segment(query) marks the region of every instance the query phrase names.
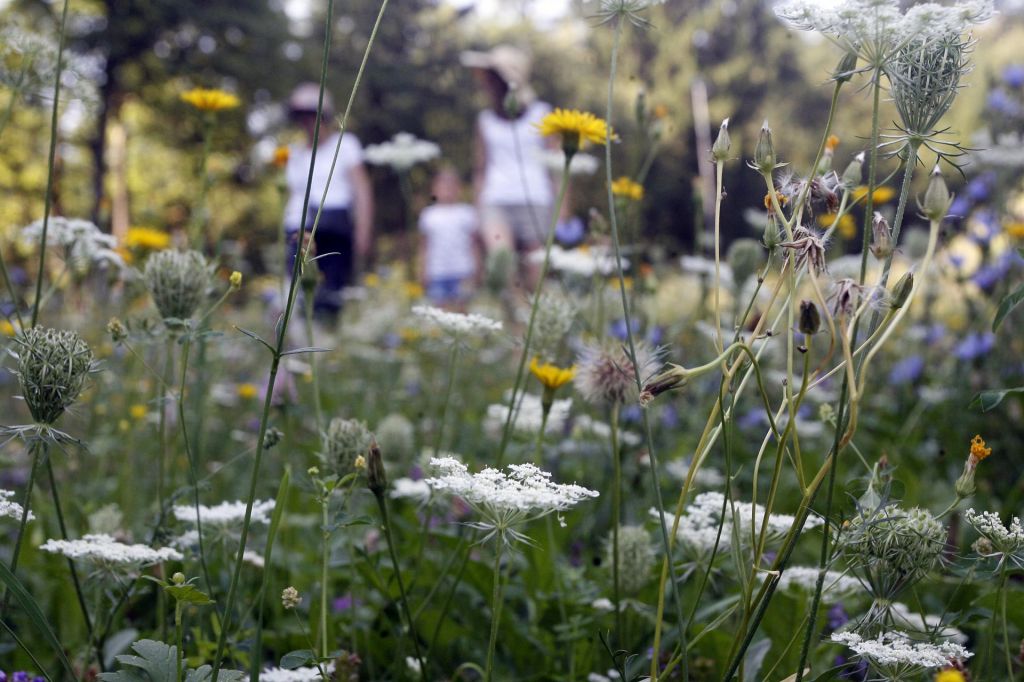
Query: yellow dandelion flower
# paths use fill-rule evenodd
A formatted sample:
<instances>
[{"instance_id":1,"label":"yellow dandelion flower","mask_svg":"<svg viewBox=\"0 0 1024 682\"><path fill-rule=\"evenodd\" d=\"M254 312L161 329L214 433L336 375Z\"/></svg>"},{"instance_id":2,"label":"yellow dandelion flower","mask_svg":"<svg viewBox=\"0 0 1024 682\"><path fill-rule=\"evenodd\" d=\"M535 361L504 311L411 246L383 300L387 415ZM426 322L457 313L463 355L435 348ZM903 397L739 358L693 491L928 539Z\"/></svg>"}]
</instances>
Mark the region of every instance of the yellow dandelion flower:
<instances>
[{"instance_id":1,"label":"yellow dandelion flower","mask_svg":"<svg viewBox=\"0 0 1024 682\"><path fill-rule=\"evenodd\" d=\"M277 147L275 150L271 161L272 165L279 169L284 169L288 162L290 157L290 150L288 146L281 145Z\"/></svg>"},{"instance_id":2,"label":"yellow dandelion flower","mask_svg":"<svg viewBox=\"0 0 1024 682\"><path fill-rule=\"evenodd\" d=\"M623 176L613 181L611 188L613 195L623 197L635 201L641 201L644 197L644 188L641 184L634 181L628 177Z\"/></svg>"},{"instance_id":3,"label":"yellow dandelion flower","mask_svg":"<svg viewBox=\"0 0 1024 682\"><path fill-rule=\"evenodd\" d=\"M167 249L171 244L171 238L169 234L159 229L149 227L140 226L129 228L125 236L123 244L125 248L147 251L157 251Z\"/></svg>"},{"instance_id":4,"label":"yellow dandelion flower","mask_svg":"<svg viewBox=\"0 0 1024 682\"><path fill-rule=\"evenodd\" d=\"M848 213L844 213L838 220L836 227L836 231L845 239L851 239L855 237L857 233L857 227L856 222L853 217ZM817 218L819 226L826 229L831 228L835 222L836 224L837 214L833 213L828 213L824 214L820 214Z\"/></svg>"},{"instance_id":5,"label":"yellow dandelion flower","mask_svg":"<svg viewBox=\"0 0 1024 682\"><path fill-rule=\"evenodd\" d=\"M986 446L986 443L979 433L972 439L970 447L970 457L978 461L984 460L986 458L991 455L992 449Z\"/></svg>"},{"instance_id":6,"label":"yellow dandelion flower","mask_svg":"<svg viewBox=\"0 0 1024 682\"><path fill-rule=\"evenodd\" d=\"M967 682L967 679L963 673L955 669L950 668L941 671L937 673L934 679L934 682Z\"/></svg>"},{"instance_id":7,"label":"yellow dandelion flower","mask_svg":"<svg viewBox=\"0 0 1024 682\"><path fill-rule=\"evenodd\" d=\"M610 139L617 139L604 120L586 112L556 108L554 111L545 116L537 126L542 136L559 135L562 139L563 150L568 154L572 154L579 150L585 143L604 144Z\"/></svg>"},{"instance_id":8,"label":"yellow dandelion flower","mask_svg":"<svg viewBox=\"0 0 1024 682\"><path fill-rule=\"evenodd\" d=\"M237 394L241 399L248 400L255 398L258 394L258 388L254 385L250 383L242 383L237 386Z\"/></svg>"},{"instance_id":9,"label":"yellow dandelion flower","mask_svg":"<svg viewBox=\"0 0 1024 682\"><path fill-rule=\"evenodd\" d=\"M425 292L423 286L417 282L408 282L404 284L403 289L406 297L410 299L419 299L423 297Z\"/></svg>"},{"instance_id":10,"label":"yellow dandelion flower","mask_svg":"<svg viewBox=\"0 0 1024 682\"><path fill-rule=\"evenodd\" d=\"M827 139L825 147L829 151L834 151L840 142L840 138L832 133Z\"/></svg>"},{"instance_id":11,"label":"yellow dandelion flower","mask_svg":"<svg viewBox=\"0 0 1024 682\"><path fill-rule=\"evenodd\" d=\"M575 366L563 368L547 363L541 364L536 356L531 360L530 367L530 371L541 383L546 389L555 390L572 380L576 374L576 370Z\"/></svg>"},{"instance_id":12,"label":"yellow dandelion flower","mask_svg":"<svg viewBox=\"0 0 1024 682\"><path fill-rule=\"evenodd\" d=\"M896 191L890 187L884 186L878 186L873 193L873 203L877 205L889 202L896 196ZM868 188L862 185L855 188L852 192L852 197L855 202L863 200L867 196Z\"/></svg>"},{"instance_id":13,"label":"yellow dandelion flower","mask_svg":"<svg viewBox=\"0 0 1024 682\"><path fill-rule=\"evenodd\" d=\"M133 404L129 409L130 416L134 419L138 421L144 419L147 415L149 410L145 405L141 404Z\"/></svg>"},{"instance_id":14,"label":"yellow dandelion flower","mask_svg":"<svg viewBox=\"0 0 1024 682\"><path fill-rule=\"evenodd\" d=\"M208 112L216 112L236 108L242 103L236 95L218 89L194 88L181 94L180 99L201 111Z\"/></svg>"},{"instance_id":15,"label":"yellow dandelion flower","mask_svg":"<svg viewBox=\"0 0 1024 682\"><path fill-rule=\"evenodd\" d=\"M1024 237L1024 221L1015 221L1013 222L1009 222L1004 225L1004 230L1008 236L1019 239Z\"/></svg>"},{"instance_id":16,"label":"yellow dandelion flower","mask_svg":"<svg viewBox=\"0 0 1024 682\"><path fill-rule=\"evenodd\" d=\"M5 320L0 321L0 334L9 337L14 337L16 334L16 329L12 323L8 320L4 319Z\"/></svg>"}]
</instances>

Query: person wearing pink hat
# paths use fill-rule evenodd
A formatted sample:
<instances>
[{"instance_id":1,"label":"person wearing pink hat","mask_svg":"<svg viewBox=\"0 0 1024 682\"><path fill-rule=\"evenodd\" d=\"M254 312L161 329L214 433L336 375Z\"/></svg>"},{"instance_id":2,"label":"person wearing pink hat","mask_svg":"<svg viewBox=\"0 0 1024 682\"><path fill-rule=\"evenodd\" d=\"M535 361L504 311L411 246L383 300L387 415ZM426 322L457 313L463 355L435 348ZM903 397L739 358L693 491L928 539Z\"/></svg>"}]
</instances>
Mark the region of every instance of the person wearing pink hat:
<instances>
[{"instance_id":1,"label":"person wearing pink hat","mask_svg":"<svg viewBox=\"0 0 1024 682\"><path fill-rule=\"evenodd\" d=\"M543 246L549 229L555 190L552 178L544 162L544 151L556 142L544 140L536 126L551 110L551 106L538 100L529 83L531 60L524 51L509 45L499 45L486 52L468 51L461 54L461 64L472 69L477 85L487 94L489 106L477 116L474 169L474 188L480 216L480 230L488 255L503 249L515 250L521 257L521 269L526 276L526 286L533 287L539 274L538 269L522 256Z\"/></svg>"},{"instance_id":2,"label":"person wearing pink hat","mask_svg":"<svg viewBox=\"0 0 1024 682\"><path fill-rule=\"evenodd\" d=\"M289 274L298 248L300 233L311 231L315 217L320 209L320 217L315 237L316 254L330 254L316 260L323 280L314 297L314 311L321 317L335 317L341 308L341 289L352 282L357 269L366 262L370 254L373 216L373 197L371 183L363 162L362 147L357 137L347 130L342 138L336 165L328 183L333 156L341 134L333 119L334 107L329 93L324 93L321 124L307 212L302 214L312 155L313 137L320 94L319 84L305 83L295 88L288 102L290 119L306 133L306 143L291 146L285 173L288 195L284 213L284 224L289 248L287 264Z\"/></svg>"}]
</instances>

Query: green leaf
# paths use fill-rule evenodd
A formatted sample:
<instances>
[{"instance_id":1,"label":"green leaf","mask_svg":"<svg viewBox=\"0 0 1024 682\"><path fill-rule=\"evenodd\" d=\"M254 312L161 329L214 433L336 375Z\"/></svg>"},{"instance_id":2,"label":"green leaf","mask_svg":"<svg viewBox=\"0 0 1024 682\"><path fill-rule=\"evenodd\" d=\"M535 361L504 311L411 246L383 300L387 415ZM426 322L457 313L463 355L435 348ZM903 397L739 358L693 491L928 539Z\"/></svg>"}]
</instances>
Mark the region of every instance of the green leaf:
<instances>
[{"instance_id":1,"label":"green leaf","mask_svg":"<svg viewBox=\"0 0 1024 682\"><path fill-rule=\"evenodd\" d=\"M288 653L283 656L280 662L280 667L287 670L293 670L302 666L309 665L317 661L316 653L310 649L294 650Z\"/></svg>"},{"instance_id":2,"label":"green leaf","mask_svg":"<svg viewBox=\"0 0 1024 682\"><path fill-rule=\"evenodd\" d=\"M1000 404L1007 395L1017 393L1024 393L1024 387L1017 387L1008 389L983 391L977 394L969 404L969 407L980 407L982 412L987 412L993 409Z\"/></svg>"},{"instance_id":3,"label":"green leaf","mask_svg":"<svg viewBox=\"0 0 1024 682\"><path fill-rule=\"evenodd\" d=\"M165 591L173 597L176 601L198 605L208 605L214 603L212 599L206 594L191 584L184 584L180 585L169 585L164 587Z\"/></svg>"},{"instance_id":4,"label":"green leaf","mask_svg":"<svg viewBox=\"0 0 1024 682\"><path fill-rule=\"evenodd\" d=\"M99 674L100 679L106 682L177 682L177 657L176 648L160 641L144 639L132 644L131 648L137 655L127 654L115 656L122 669L115 672Z\"/></svg>"},{"instance_id":5,"label":"green leaf","mask_svg":"<svg viewBox=\"0 0 1024 682\"><path fill-rule=\"evenodd\" d=\"M17 578L4 563L0 561L0 578L7 587L9 593L19 604L28 616L33 625L37 628L44 638L53 648L71 679L78 679L70 662L65 655L63 647L50 627L36 602Z\"/></svg>"},{"instance_id":6,"label":"green leaf","mask_svg":"<svg viewBox=\"0 0 1024 682\"><path fill-rule=\"evenodd\" d=\"M1024 300L1024 283L1013 292L1009 294L1000 302L992 326L993 333L997 330L1006 316Z\"/></svg>"}]
</instances>

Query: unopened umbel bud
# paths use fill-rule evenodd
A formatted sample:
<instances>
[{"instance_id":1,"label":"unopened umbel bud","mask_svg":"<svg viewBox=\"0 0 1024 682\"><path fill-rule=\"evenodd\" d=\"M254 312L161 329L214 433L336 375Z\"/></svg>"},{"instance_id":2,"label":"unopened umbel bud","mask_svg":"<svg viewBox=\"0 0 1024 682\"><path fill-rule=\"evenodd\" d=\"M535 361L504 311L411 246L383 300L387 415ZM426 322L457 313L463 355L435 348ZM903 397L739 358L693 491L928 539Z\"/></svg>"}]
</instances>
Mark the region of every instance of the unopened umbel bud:
<instances>
[{"instance_id":1,"label":"unopened umbel bud","mask_svg":"<svg viewBox=\"0 0 1024 682\"><path fill-rule=\"evenodd\" d=\"M931 175L923 202L919 204L923 215L932 221L938 222L944 219L948 213L953 198L945 182L938 164L937 163Z\"/></svg>"},{"instance_id":2,"label":"unopened umbel bud","mask_svg":"<svg viewBox=\"0 0 1024 682\"><path fill-rule=\"evenodd\" d=\"M772 134L766 118L761 129L757 145L755 149L754 164L757 169L763 173L771 173L776 166L776 157L772 139Z\"/></svg>"},{"instance_id":3,"label":"unopened umbel bud","mask_svg":"<svg viewBox=\"0 0 1024 682\"><path fill-rule=\"evenodd\" d=\"M803 300L800 305L798 324L798 329L802 334L811 335L817 333L820 328L821 320L820 314L816 305L811 300Z\"/></svg>"},{"instance_id":4,"label":"unopened umbel bud","mask_svg":"<svg viewBox=\"0 0 1024 682\"><path fill-rule=\"evenodd\" d=\"M725 118L722 123L717 137L712 147L711 154L712 158L717 164L727 160L731 145L731 140L728 131L729 118Z\"/></svg>"},{"instance_id":5,"label":"unopened umbel bud","mask_svg":"<svg viewBox=\"0 0 1024 682\"><path fill-rule=\"evenodd\" d=\"M860 152L854 158L843 172L842 178L843 186L852 187L859 185L862 179L862 171L865 158L864 152Z\"/></svg>"},{"instance_id":6,"label":"unopened umbel bud","mask_svg":"<svg viewBox=\"0 0 1024 682\"><path fill-rule=\"evenodd\" d=\"M856 52L847 52L838 64L833 74L833 80L840 83L848 82L852 77L855 70L858 59Z\"/></svg>"},{"instance_id":7,"label":"unopened umbel bud","mask_svg":"<svg viewBox=\"0 0 1024 682\"><path fill-rule=\"evenodd\" d=\"M899 309L905 304L913 288L914 280L914 276L912 272L907 272L900 278L894 286L891 292L891 307L894 309Z\"/></svg>"},{"instance_id":8,"label":"unopened umbel bud","mask_svg":"<svg viewBox=\"0 0 1024 682\"><path fill-rule=\"evenodd\" d=\"M875 212L872 223L872 242L870 246L870 250L875 257L880 260L884 259L893 253L894 249L891 228L888 222L880 212Z\"/></svg>"}]
</instances>

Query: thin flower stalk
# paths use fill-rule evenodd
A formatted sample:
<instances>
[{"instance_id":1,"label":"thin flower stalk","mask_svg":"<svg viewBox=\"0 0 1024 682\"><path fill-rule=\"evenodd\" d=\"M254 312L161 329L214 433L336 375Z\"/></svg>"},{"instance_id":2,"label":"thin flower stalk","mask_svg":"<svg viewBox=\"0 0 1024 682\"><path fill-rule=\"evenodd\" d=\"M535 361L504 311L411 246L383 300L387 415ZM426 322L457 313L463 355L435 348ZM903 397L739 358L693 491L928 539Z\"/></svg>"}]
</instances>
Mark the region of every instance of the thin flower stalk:
<instances>
[{"instance_id":1,"label":"thin flower stalk","mask_svg":"<svg viewBox=\"0 0 1024 682\"><path fill-rule=\"evenodd\" d=\"M308 252L308 245L301 258L297 257L293 265L292 278L284 313L277 327L276 344L271 348L272 359L258 431L257 448L254 458L248 491L246 514L242 526L239 544L240 549L235 560L224 611L224 618L218 639L212 670L211 682L216 682L224 655L233 612L235 605L245 546L251 521L252 508L256 495L276 381L282 359L284 355L287 329L295 305L302 267ZM382 0L375 22L370 34L340 125L339 142L335 149L331 167L332 173L340 150L341 141L347 128L348 119L374 43L388 4L388 0ZM317 143L319 134L330 44L331 30L326 30L321 69L319 101L314 129L313 150L303 203L303 215L308 210ZM333 20L334 0L329 0L324 24L330 29ZM314 235L323 207L321 200L314 223ZM260 644L258 640L254 645L258 651Z\"/></svg>"}]
</instances>

